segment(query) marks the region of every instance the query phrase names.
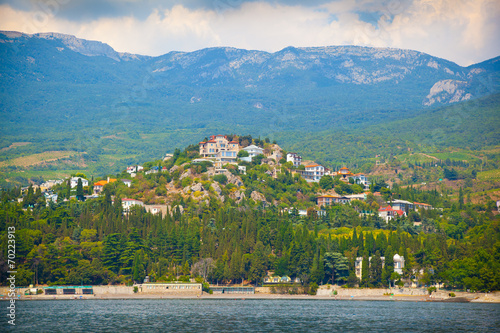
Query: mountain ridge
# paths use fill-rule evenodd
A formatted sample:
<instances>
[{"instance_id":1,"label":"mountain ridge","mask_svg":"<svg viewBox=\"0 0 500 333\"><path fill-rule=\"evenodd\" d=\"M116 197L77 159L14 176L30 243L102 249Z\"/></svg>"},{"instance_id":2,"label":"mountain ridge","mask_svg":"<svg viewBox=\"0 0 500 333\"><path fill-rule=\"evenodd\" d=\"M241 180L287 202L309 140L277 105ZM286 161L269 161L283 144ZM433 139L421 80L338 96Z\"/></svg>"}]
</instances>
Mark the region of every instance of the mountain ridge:
<instances>
[{"instance_id":1,"label":"mountain ridge","mask_svg":"<svg viewBox=\"0 0 500 333\"><path fill-rule=\"evenodd\" d=\"M104 155L102 147L111 147L110 139L102 139L117 134L130 140L126 156L144 155L143 146L133 140L143 137L155 138L155 147L177 147L188 142L188 137L194 135L202 137L218 132L260 135L272 137L276 134L291 131L295 133L341 132L351 128L361 128L419 116L433 109L491 95L500 91L500 57L466 67L418 51L354 46L288 47L274 53L225 47L215 47L189 52L173 51L161 56L153 57L119 53L106 44L53 33L30 35L14 32L0 32L0 146L6 147L15 142L33 141L55 150L64 149L91 152L91 156Z\"/></svg>"}]
</instances>

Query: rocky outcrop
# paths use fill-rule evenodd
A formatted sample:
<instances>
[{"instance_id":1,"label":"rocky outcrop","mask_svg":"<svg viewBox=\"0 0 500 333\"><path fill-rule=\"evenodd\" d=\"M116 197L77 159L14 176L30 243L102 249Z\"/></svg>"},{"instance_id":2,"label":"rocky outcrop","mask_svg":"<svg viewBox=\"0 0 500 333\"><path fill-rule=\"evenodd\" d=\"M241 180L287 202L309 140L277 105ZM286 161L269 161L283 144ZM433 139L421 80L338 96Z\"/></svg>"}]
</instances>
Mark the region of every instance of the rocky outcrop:
<instances>
[{"instance_id":1,"label":"rocky outcrop","mask_svg":"<svg viewBox=\"0 0 500 333\"><path fill-rule=\"evenodd\" d=\"M182 175L181 175L179 179L181 180L192 175L191 169L187 169L189 170L184 171Z\"/></svg>"},{"instance_id":2,"label":"rocky outcrop","mask_svg":"<svg viewBox=\"0 0 500 333\"><path fill-rule=\"evenodd\" d=\"M211 185L212 189L216 192L217 196L220 196L222 192L222 191L218 183L217 182L213 182Z\"/></svg>"},{"instance_id":3,"label":"rocky outcrop","mask_svg":"<svg viewBox=\"0 0 500 333\"><path fill-rule=\"evenodd\" d=\"M201 183L196 183L190 186L186 186L183 190L183 193L192 195L194 199L199 200L205 198L209 196L209 192L205 190L205 189Z\"/></svg>"},{"instance_id":4,"label":"rocky outcrop","mask_svg":"<svg viewBox=\"0 0 500 333\"><path fill-rule=\"evenodd\" d=\"M228 180L228 184L229 183L233 184L239 187L243 186L243 182L239 176L236 176L231 173L227 171L223 174L225 174Z\"/></svg>"},{"instance_id":5,"label":"rocky outcrop","mask_svg":"<svg viewBox=\"0 0 500 333\"><path fill-rule=\"evenodd\" d=\"M448 79L450 80L442 80L435 83L426 97L423 102L423 105L430 106L436 103L452 103L464 101L469 100L472 96L471 94L466 92L469 84L465 81L454 80Z\"/></svg>"},{"instance_id":6,"label":"rocky outcrop","mask_svg":"<svg viewBox=\"0 0 500 333\"><path fill-rule=\"evenodd\" d=\"M259 202L266 201L266 200L263 194L260 193L256 191L253 191L251 194L251 199L252 199L257 202Z\"/></svg>"},{"instance_id":7,"label":"rocky outcrop","mask_svg":"<svg viewBox=\"0 0 500 333\"><path fill-rule=\"evenodd\" d=\"M237 190L237 191L231 193L230 196L237 204L241 203L242 200L246 197L244 192L242 191Z\"/></svg>"}]
</instances>

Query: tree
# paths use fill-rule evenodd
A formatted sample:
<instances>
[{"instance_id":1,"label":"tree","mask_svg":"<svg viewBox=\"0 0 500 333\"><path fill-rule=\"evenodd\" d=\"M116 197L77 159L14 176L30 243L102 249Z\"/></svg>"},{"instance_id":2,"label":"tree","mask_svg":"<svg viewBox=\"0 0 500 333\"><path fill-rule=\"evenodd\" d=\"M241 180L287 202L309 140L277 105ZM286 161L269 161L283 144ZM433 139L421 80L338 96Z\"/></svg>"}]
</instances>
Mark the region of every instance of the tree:
<instances>
[{"instance_id":1,"label":"tree","mask_svg":"<svg viewBox=\"0 0 500 333\"><path fill-rule=\"evenodd\" d=\"M460 187L459 190L459 199L458 197L459 207L461 209L463 209L464 205L464 195L462 187Z\"/></svg>"},{"instance_id":2,"label":"tree","mask_svg":"<svg viewBox=\"0 0 500 333\"><path fill-rule=\"evenodd\" d=\"M216 181L221 184L224 185L226 184L228 179L227 180L227 176L223 174L221 174L213 176L213 180Z\"/></svg>"},{"instance_id":3,"label":"tree","mask_svg":"<svg viewBox=\"0 0 500 333\"><path fill-rule=\"evenodd\" d=\"M104 266L115 272L118 272L120 265L120 257L122 253L123 249L122 245L121 240L122 235L118 233L107 235L103 243L103 262Z\"/></svg>"},{"instance_id":4,"label":"tree","mask_svg":"<svg viewBox=\"0 0 500 333\"><path fill-rule=\"evenodd\" d=\"M375 254L371 259L370 264L370 282L375 286L379 286L381 282L382 274L382 261L380 256L380 252L377 250Z\"/></svg>"},{"instance_id":5,"label":"tree","mask_svg":"<svg viewBox=\"0 0 500 333\"><path fill-rule=\"evenodd\" d=\"M330 276L329 280L333 283L344 281L348 275L348 262L347 258L340 253L336 252L325 252L324 257L325 270Z\"/></svg>"},{"instance_id":6,"label":"tree","mask_svg":"<svg viewBox=\"0 0 500 333\"><path fill-rule=\"evenodd\" d=\"M253 157L252 159L252 163L256 165L260 165L262 161L265 157L263 154L259 154L259 155Z\"/></svg>"},{"instance_id":7,"label":"tree","mask_svg":"<svg viewBox=\"0 0 500 333\"><path fill-rule=\"evenodd\" d=\"M244 150L240 150L237 155L238 158L244 157L248 157L249 155L248 151Z\"/></svg>"},{"instance_id":8,"label":"tree","mask_svg":"<svg viewBox=\"0 0 500 333\"><path fill-rule=\"evenodd\" d=\"M249 279L256 283L260 283L264 277L266 273L265 273L267 266L267 259L264 252L265 249L263 243L260 241L258 241L255 248L254 252L252 255L251 263L251 267L249 273Z\"/></svg>"},{"instance_id":9,"label":"tree","mask_svg":"<svg viewBox=\"0 0 500 333\"><path fill-rule=\"evenodd\" d=\"M319 184L322 189L327 190L332 189L334 186L334 181L332 177L328 175L326 175L320 178Z\"/></svg>"},{"instance_id":10,"label":"tree","mask_svg":"<svg viewBox=\"0 0 500 333\"><path fill-rule=\"evenodd\" d=\"M206 281L207 278L215 267L214 260L211 258L205 258L201 259L192 266L192 272L194 275L198 275L202 277Z\"/></svg>"},{"instance_id":11,"label":"tree","mask_svg":"<svg viewBox=\"0 0 500 333\"><path fill-rule=\"evenodd\" d=\"M386 248L385 255L385 261L382 275L381 280L382 280L382 284L386 285L387 283L391 288L390 284L391 276L394 271L394 264L393 255L394 255L391 244Z\"/></svg>"},{"instance_id":12,"label":"tree","mask_svg":"<svg viewBox=\"0 0 500 333\"><path fill-rule=\"evenodd\" d=\"M137 282L140 282L144 280L145 276L145 274L143 260L142 250L138 250L135 254L133 264L133 280Z\"/></svg>"},{"instance_id":13,"label":"tree","mask_svg":"<svg viewBox=\"0 0 500 333\"><path fill-rule=\"evenodd\" d=\"M77 200L83 201L84 199L84 195L82 182L81 178L78 178L78 180L76 190L76 196Z\"/></svg>"},{"instance_id":14,"label":"tree","mask_svg":"<svg viewBox=\"0 0 500 333\"><path fill-rule=\"evenodd\" d=\"M68 179L66 185L66 191L65 196L66 194L66 199L69 199L71 194L71 179Z\"/></svg>"},{"instance_id":15,"label":"tree","mask_svg":"<svg viewBox=\"0 0 500 333\"><path fill-rule=\"evenodd\" d=\"M368 252L366 249L363 256L363 258L361 270L361 284L366 287L369 283L369 259Z\"/></svg>"}]
</instances>

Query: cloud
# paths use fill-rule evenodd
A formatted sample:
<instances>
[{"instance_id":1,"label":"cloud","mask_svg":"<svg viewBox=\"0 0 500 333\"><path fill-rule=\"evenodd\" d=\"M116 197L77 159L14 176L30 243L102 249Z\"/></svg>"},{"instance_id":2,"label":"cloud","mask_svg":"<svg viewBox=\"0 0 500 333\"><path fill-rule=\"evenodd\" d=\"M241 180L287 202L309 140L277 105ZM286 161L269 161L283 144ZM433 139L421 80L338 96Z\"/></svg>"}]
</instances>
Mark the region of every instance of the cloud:
<instances>
[{"instance_id":1,"label":"cloud","mask_svg":"<svg viewBox=\"0 0 500 333\"><path fill-rule=\"evenodd\" d=\"M356 45L413 49L454 61L462 65L468 65L500 55L500 4L495 0L388 0L382 1L360 0L312 1L305 5L300 1L256 1L222 0L204 1L198 0L161 2L157 0L144 1L128 0L108 0L103 2L66 0L42 0L38 2L22 0L15 5L11 2L0 5L0 29L21 31L29 33L42 32L56 32L72 34L82 38L106 42L118 51L152 55L160 55L173 50L190 51L206 47L223 46L263 50L273 52L288 46Z\"/></svg>"}]
</instances>

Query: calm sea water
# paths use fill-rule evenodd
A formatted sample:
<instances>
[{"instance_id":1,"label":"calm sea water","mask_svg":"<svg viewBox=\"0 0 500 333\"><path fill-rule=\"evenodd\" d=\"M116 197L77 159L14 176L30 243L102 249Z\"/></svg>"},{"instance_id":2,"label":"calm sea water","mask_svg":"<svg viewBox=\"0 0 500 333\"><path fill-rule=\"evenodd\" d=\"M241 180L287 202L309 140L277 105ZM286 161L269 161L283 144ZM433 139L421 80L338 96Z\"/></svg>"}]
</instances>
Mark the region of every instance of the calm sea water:
<instances>
[{"instance_id":1,"label":"calm sea water","mask_svg":"<svg viewBox=\"0 0 500 333\"><path fill-rule=\"evenodd\" d=\"M216 300L212 299L190 300L88 300L32 301L17 302L17 318L15 328L10 328L5 319L7 302L0 302L0 306L3 310L0 331L31 332L290 332L329 332L333 331L346 332L500 332L500 304L407 302L373 301L297 300Z\"/></svg>"}]
</instances>

